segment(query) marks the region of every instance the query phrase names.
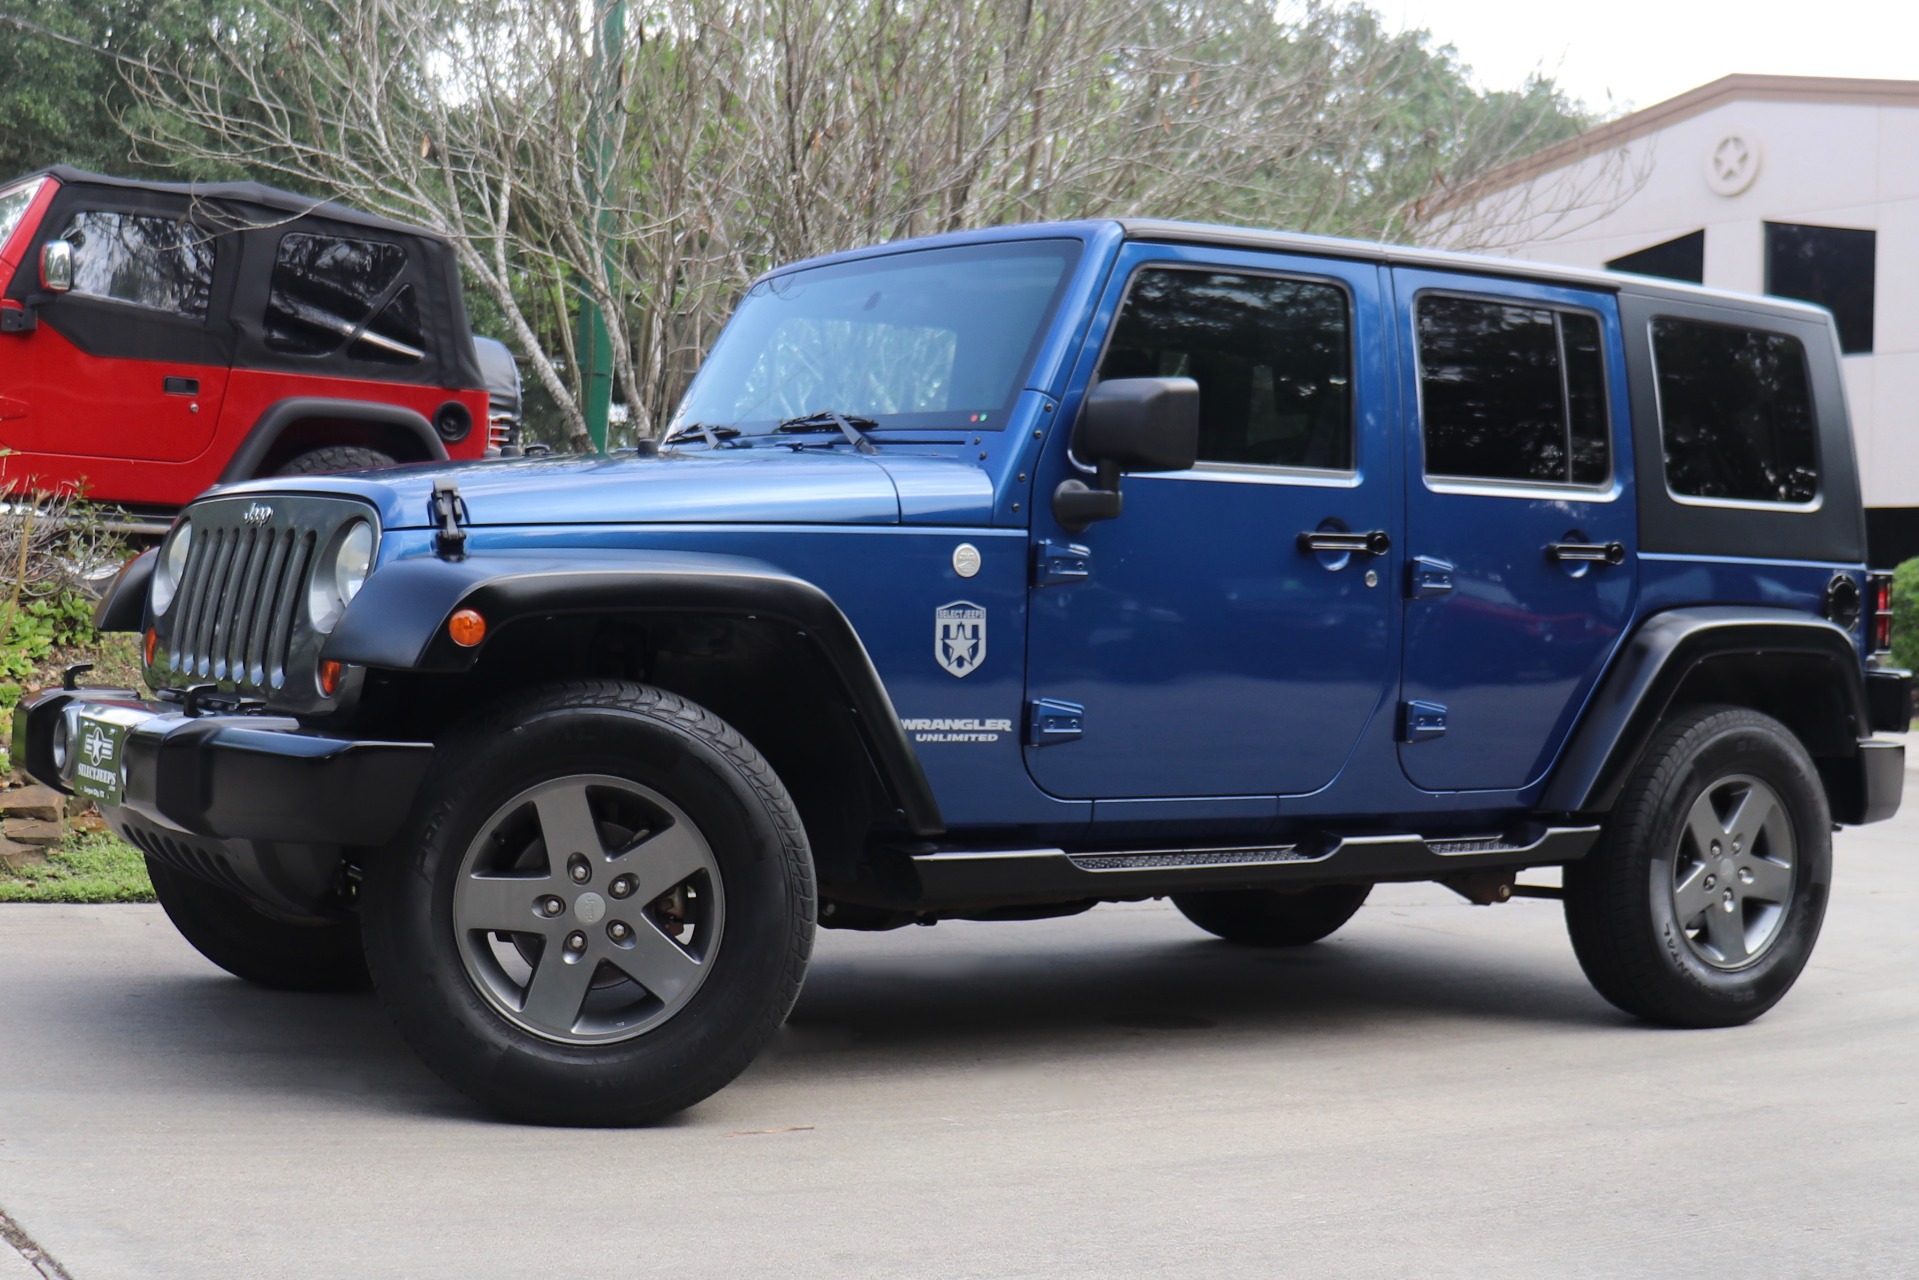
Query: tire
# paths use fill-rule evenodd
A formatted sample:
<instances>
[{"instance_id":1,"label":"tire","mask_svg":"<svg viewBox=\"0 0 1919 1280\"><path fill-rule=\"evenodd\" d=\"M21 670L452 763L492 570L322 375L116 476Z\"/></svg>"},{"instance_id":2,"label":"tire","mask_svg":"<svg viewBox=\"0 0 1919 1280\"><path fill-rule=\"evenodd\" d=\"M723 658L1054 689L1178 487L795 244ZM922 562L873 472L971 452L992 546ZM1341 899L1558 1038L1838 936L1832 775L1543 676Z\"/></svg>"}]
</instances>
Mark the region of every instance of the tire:
<instances>
[{"instance_id":1,"label":"tire","mask_svg":"<svg viewBox=\"0 0 1919 1280\"><path fill-rule=\"evenodd\" d=\"M278 468L273 474L279 476L308 475L348 471L378 469L396 465L396 459L381 451L358 446L327 446L297 455Z\"/></svg>"},{"instance_id":2,"label":"tire","mask_svg":"<svg viewBox=\"0 0 1919 1280\"><path fill-rule=\"evenodd\" d=\"M263 914L238 894L148 858L146 866L160 906L184 938L207 959L237 977L272 989L313 992L362 992L371 987L357 921L322 924L289 923Z\"/></svg>"},{"instance_id":3,"label":"tire","mask_svg":"<svg viewBox=\"0 0 1919 1280\"><path fill-rule=\"evenodd\" d=\"M535 1123L593 1126L644 1125L695 1104L737 1077L782 1023L798 995L814 939L816 894L809 846L793 802L766 761L736 731L704 708L653 687L614 681L587 681L529 690L482 711L444 738L403 834L367 866L362 893L366 947L377 990L412 1047L450 1084L503 1117Z\"/></svg>"},{"instance_id":4,"label":"tire","mask_svg":"<svg viewBox=\"0 0 1919 1280\"><path fill-rule=\"evenodd\" d=\"M1831 862L1829 806L1814 765L1801 743L1778 721L1745 708L1701 707L1680 712L1663 726L1628 779L1595 850L1565 869L1564 910L1575 954L1596 990L1619 1009L1656 1023L1692 1028L1733 1026L1755 1019L1783 998L1803 969L1818 937L1829 893Z\"/></svg>"},{"instance_id":5,"label":"tire","mask_svg":"<svg viewBox=\"0 0 1919 1280\"><path fill-rule=\"evenodd\" d=\"M1178 910L1199 927L1235 944L1265 947L1282 947L1306 945L1324 939L1349 921L1370 894L1371 883L1351 885L1329 885L1291 891L1271 890L1220 891L1173 895L1171 900Z\"/></svg>"}]
</instances>

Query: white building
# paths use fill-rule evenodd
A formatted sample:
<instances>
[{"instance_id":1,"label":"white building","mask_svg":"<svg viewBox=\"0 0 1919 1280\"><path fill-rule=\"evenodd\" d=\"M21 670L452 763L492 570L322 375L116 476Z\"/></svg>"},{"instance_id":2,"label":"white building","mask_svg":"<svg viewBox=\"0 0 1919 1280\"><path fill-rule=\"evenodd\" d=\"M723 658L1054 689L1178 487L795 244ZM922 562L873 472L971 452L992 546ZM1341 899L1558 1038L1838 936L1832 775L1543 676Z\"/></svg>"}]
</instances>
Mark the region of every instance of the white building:
<instances>
[{"instance_id":1,"label":"white building","mask_svg":"<svg viewBox=\"0 0 1919 1280\"><path fill-rule=\"evenodd\" d=\"M1462 225L1461 240L1480 239L1491 252L1558 263L1639 271L1735 290L1797 297L1828 306L1838 319L1875 565L1919 555L1919 82L1733 75L1614 121L1490 176Z\"/></svg>"}]
</instances>

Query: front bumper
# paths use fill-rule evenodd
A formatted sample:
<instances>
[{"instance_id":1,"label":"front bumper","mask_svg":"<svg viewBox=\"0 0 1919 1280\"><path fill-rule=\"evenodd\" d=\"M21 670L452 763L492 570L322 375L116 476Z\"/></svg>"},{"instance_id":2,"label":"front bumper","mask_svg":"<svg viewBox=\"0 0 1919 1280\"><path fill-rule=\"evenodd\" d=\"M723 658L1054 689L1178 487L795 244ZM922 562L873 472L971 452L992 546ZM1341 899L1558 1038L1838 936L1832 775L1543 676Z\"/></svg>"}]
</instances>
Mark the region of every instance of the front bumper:
<instances>
[{"instance_id":1,"label":"front bumper","mask_svg":"<svg viewBox=\"0 0 1919 1280\"><path fill-rule=\"evenodd\" d=\"M343 847L380 845L392 837L408 815L432 755L432 744L341 739L307 733L292 718L252 715L187 714L176 705L146 701L127 689L50 690L25 701L14 713L13 760L39 781L71 793L78 752L69 750L64 770L54 762L55 727L66 722L69 742L78 742L77 719L82 714L124 725L119 803L101 808L115 830L148 855L244 893L284 913L311 914L335 890Z\"/></svg>"}]
</instances>

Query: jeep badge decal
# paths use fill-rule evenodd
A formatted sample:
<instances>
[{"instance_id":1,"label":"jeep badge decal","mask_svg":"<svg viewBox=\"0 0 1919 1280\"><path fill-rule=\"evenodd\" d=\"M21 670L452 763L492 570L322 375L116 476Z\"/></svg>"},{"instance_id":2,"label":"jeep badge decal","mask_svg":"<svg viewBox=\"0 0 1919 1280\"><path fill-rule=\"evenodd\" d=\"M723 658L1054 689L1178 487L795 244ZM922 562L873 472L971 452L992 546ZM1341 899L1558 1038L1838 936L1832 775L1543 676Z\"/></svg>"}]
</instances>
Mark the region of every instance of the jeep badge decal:
<instances>
[{"instance_id":1,"label":"jeep badge decal","mask_svg":"<svg viewBox=\"0 0 1919 1280\"><path fill-rule=\"evenodd\" d=\"M987 650L985 609L971 602L959 601L941 607L936 611L935 656L939 665L951 675L962 678L970 674L984 662Z\"/></svg>"},{"instance_id":2,"label":"jeep badge decal","mask_svg":"<svg viewBox=\"0 0 1919 1280\"><path fill-rule=\"evenodd\" d=\"M250 505L243 515L243 522L249 526L256 527L265 525L272 517L273 509L270 505L262 504L257 502Z\"/></svg>"}]
</instances>

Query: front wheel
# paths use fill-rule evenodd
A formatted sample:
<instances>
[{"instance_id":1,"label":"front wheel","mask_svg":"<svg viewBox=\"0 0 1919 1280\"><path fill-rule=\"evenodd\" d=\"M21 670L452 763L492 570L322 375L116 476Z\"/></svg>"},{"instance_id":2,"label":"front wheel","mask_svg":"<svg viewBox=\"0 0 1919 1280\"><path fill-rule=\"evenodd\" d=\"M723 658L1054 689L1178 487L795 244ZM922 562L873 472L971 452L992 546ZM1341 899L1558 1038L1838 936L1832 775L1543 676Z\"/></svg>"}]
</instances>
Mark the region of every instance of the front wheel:
<instances>
[{"instance_id":1,"label":"front wheel","mask_svg":"<svg viewBox=\"0 0 1919 1280\"><path fill-rule=\"evenodd\" d=\"M367 950L377 989L415 1050L451 1084L504 1116L538 1123L616 1125L645 1124L698 1102L738 1076L784 1019L798 994L813 940L815 896L810 855L793 803L765 760L729 726L702 708L655 688L616 682L586 682L520 694L469 722L443 742L407 830L367 867L362 899Z\"/></svg>"},{"instance_id":2,"label":"front wheel","mask_svg":"<svg viewBox=\"0 0 1919 1280\"><path fill-rule=\"evenodd\" d=\"M1796 737L1777 720L1743 708L1705 707L1682 712L1664 726L1629 778L1597 848L1565 870L1564 912L1577 959L1599 993L1623 1011L1666 1025L1701 1028L1737 1025L1758 1017L1783 997L1808 961L1821 926L1830 884L1830 815L1814 764Z\"/></svg>"}]
</instances>

